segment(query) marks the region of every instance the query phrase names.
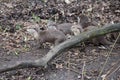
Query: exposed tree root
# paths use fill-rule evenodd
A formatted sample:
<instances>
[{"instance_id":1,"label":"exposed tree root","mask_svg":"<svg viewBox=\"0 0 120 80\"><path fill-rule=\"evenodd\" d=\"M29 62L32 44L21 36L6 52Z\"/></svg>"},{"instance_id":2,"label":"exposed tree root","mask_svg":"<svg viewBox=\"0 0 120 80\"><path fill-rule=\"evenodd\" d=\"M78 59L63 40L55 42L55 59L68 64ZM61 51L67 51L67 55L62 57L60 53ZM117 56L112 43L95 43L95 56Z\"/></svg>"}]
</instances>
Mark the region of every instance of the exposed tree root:
<instances>
[{"instance_id":1,"label":"exposed tree root","mask_svg":"<svg viewBox=\"0 0 120 80\"><path fill-rule=\"evenodd\" d=\"M32 67L46 67L48 63L50 63L51 60L55 58L54 57L61 54L61 52L62 52L67 49L70 48L79 43L85 41L89 39L91 39L95 37L101 36L112 32L119 32L120 30L120 23L116 24L107 25L103 27L92 31L84 32L79 35L67 40L64 42L58 45L51 50L43 57L37 60L31 60L17 61L9 64L5 64L5 65L0 64L0 73L1 73L12 70L25 68Z\"/></svg>"}]
</instances>

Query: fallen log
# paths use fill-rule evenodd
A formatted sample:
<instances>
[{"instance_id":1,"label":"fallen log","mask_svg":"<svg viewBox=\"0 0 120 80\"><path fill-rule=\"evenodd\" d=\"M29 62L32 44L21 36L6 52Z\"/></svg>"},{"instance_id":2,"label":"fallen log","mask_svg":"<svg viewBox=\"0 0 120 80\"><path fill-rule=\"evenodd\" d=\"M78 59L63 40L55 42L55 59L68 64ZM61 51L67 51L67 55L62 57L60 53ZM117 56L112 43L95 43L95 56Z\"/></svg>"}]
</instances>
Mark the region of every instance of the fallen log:
<instances>
[{"instance_id":1,"label":"fallen log","mask_svg":"<svg viewBox=\"0 0 120 80\"><path fill-rule=\"evenodd\" d=\"M47 67L48 63L50 63L54 58L55 57L58 55L62 54L62 52L69 48L70 48L77 44L87 40L90 39L100 36L113 32L119 32L120 30L120 23L116 23L118 24L111 24L104 26L101 28L86 32L81 33L81 34L71 38L72 39L69 39L62 43L56 46L52 49L43 57L39 59L35 60L17 61L9 64L5 64L5 65L0 64L0 73L6 72L7 71L19 69L27 68L31 67L29 68L36 67Z\"/></svg>"}]
</instances>

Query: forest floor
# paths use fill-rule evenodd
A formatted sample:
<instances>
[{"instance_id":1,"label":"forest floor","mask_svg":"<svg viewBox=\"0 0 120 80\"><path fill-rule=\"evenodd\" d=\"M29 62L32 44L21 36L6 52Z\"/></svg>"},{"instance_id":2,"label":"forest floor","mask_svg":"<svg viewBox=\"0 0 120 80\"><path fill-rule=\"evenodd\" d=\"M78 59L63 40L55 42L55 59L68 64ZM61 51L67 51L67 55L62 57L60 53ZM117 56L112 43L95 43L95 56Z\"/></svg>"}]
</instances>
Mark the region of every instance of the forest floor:
<instances>
[{"instance_id":1,"label":"forest floor","mask_svg":"<svg viewBox=\"0 0 120 80\"><path fill-rule=\"evenodd\" d=\"M74 23L72 22L77 22L77 17L81 15L82 14L87 15L90 21L95 23L97 27L98 26L102 26L105 25L109 23L116 23L120 22L120 12L117 10L120 10L120 1L118 0L114 1L110 0L111 1L105 0L81 0L79 1L75 0L69 4L63 0L51 0L47 2L46 1L48 0L0 0L0 65L9 64L12 62L23 60L33 60L38 59L45 55L50 49L48 46L43 49L38 49L34 46L32 45L37 45L31 36L28 35L24 29L26 27L23 23L30 21L41 26L45 26L48 19L49 20L53 20L59 23L69 22ZM10 71L3 73L0 74L0 80L96 80L100 73L101 73L100 78L99 80L103 80L102 79L106 74L107 76L108 77L104 80L120 80L120 44L114 46L114 47L108 58L108 55L108 54L112 48L111 46L105 45L100 45L94 46L96 45L89 43L91 44L85 44L85 47L74 47L63 52L64 54L58 56L53 60L51 65L46 69L36 68L28 68ZM102 73L101 74L102 68L104 68ZM104 67L104 62L106 65ZM106 63L106 62L107 57L108 59Z\"/></svg>"}]
</instances>

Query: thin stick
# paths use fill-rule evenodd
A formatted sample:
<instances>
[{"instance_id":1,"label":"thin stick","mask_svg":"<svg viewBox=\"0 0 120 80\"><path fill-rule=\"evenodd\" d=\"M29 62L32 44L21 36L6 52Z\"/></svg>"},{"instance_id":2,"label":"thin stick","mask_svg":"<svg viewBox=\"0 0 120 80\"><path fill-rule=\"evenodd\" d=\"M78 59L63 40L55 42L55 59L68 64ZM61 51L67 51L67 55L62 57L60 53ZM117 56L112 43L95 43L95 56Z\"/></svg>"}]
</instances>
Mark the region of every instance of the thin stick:
<instances>
[{"instance_id":1,"label":"thin stick","mask_svg":"<svg viewBox=\"0 0 120 80\"><path fill-rule=\"evenodd\" d=\"M110 51L108 52L106 60L104 63L102 68L97 78L97 80L99 80L99 78L103 71L108 61L110 55L114 48L117 41L120 36L120 32L119 34L112 47Z\"/></svg>"}]
</instances>

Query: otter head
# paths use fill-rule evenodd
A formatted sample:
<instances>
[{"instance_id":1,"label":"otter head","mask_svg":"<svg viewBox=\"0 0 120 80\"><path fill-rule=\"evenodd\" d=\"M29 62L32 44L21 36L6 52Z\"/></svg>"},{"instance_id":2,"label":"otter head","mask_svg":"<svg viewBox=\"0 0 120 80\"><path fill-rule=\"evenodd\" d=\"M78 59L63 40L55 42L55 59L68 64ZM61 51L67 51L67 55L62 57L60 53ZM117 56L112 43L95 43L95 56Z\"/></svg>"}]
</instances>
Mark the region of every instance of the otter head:
<instances>
[{"instance_id":1,"label":"otter head","mask_svg":"<svg viewBox=\"0 0 120 80\"><path fill-rule=\"evenodd\" d=\"M39 38L39 34L37 30L33 28L28 28L30 29L27 29L28 34L29 34L34 37L34 38L38 40Z\"/></svg>"}]
</instances>

